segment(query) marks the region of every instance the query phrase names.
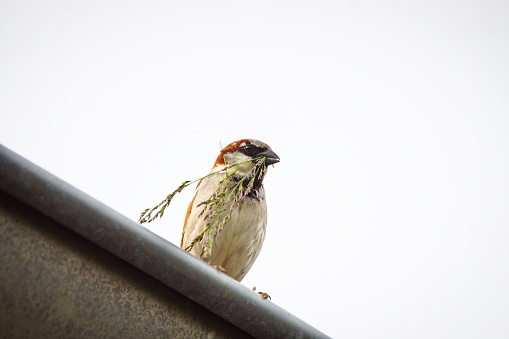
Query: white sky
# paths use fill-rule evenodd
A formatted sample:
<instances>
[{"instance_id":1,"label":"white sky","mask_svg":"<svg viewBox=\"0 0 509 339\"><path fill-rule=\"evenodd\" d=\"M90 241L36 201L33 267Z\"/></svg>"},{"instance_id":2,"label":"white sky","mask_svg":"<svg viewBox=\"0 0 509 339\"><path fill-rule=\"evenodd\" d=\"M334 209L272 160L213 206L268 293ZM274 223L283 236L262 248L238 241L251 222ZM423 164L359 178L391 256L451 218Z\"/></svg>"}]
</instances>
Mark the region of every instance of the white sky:
<instances>
[{"instance_id":1,"label":"white sky","mask_svg":"<svg viewBox=\"0 0 509 339\"><path fill-rule=\"evenodd\" d=\"M183 181L207 174L219 151L219 140L224 145L241 138L255 138L268 143L283 161L270 169L265 181L269 212L268 232L262 253L243 283L270 293L274 302L333 337L349 338L509 338L509 3L505 1L126 1L0 1L0 142L32 161L134 220L144 208L153 206ZM195 189L189 188L177 197L163 219L148 228L178 245L186 209Z\"/></svg>"}]
</instances>

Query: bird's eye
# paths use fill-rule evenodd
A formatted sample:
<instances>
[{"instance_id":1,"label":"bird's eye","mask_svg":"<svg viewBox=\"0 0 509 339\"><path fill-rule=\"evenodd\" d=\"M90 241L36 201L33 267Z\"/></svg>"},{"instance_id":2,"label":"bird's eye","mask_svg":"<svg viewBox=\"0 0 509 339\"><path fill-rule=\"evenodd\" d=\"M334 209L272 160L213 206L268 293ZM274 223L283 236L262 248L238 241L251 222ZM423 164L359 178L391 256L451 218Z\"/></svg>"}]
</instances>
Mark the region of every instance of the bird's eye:
<instances>
[{"instance_id":1,"label":"bird's eye","mask_svg":"<svg viewBox=\"0 0 509 339\"><path fill-rule=\"evenodd\" d=\"M251 144L248 144L244 146L244 149L247 150L253 149L255 147Z\"/></svg>"}]
</instances>

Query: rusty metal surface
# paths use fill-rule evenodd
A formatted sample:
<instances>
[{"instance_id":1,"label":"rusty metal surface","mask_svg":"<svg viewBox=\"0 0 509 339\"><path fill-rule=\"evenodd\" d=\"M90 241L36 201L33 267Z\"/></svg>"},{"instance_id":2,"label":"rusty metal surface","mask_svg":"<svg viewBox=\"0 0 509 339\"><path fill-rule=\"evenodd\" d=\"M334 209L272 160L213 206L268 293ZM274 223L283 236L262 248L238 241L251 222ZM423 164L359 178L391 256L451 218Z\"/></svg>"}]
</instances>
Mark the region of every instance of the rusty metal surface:
<instances>
[{"instance_id":1,"label":"rusty metal surface","mask_svg":"<svg viewBox=\"0 0 509 339\"><path fill-rule=\"evenodd\" d=\"M251 336L137 269L6 194L0 190L0 337L5 338L246 338Z\"/></svg>"},{"instance_id":2,"label":"rusty metal surface","mask_svg":"<svg viewBox=\"0 0 509 339\"><path fill-rule=\"evenodd\" d=\"M273 303L263 299L257 294L236 281L212 268L200 260L142 227L136 223L4 147L0 145L0 189L18 199L130 264L180 293L253 336L261 338L322 338L328 336Z\"/></svg>"}]
</instances>

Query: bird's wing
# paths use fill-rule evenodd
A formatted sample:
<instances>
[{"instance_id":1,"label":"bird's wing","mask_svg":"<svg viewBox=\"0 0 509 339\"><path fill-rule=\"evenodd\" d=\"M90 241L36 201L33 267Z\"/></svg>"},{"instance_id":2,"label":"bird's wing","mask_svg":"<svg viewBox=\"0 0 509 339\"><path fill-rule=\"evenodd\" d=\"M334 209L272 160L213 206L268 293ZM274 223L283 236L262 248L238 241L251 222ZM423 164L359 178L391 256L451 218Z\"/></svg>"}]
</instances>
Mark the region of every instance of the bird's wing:
<instances>
[{"instance_id":1,"label":"bird's wing","mask_svg":"<svg viewBox=\"0 0 509 339\"><path fill-rule=\"evenodd\" d=\"M198 192L196 192L196 193L189 205L186 215L183 229L182 234L181 243L180 245L182 249L184 238L185 232L187 227L187 223L195 200Z\"/></svg>"}]
</instances>

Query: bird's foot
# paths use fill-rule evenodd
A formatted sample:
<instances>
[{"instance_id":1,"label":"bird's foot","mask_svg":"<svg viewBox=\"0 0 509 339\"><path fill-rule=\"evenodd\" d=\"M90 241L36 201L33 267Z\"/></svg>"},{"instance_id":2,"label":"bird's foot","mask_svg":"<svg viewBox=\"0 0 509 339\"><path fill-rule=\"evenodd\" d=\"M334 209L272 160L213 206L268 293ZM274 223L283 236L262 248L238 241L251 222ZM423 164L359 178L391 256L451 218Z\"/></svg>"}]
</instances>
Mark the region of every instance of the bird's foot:
<instances>
[{"instance_id":1,"label":"bird's foot","mask_svg":"<svg viewBox=\"0 0 509 339\"><path fill-rule=\"evenodd\" d=\"M215 268L219 271L226 274L226 270L221 266L219 265L215 265L209 262L208 263L209 265Z\"/></svg>"},{"instance_id":2,"label":"bird's foot","mask_svg":"<svg viewBox=\"0 0 509 339\"><path fill-rule=\"evenodd\" d=\"M271 300L271 298L269 294L264 292L257 292L257 293L265 299ZM256 293L256 287L253 287L253 291L255 291Z\"/></svg>"}]
</instances>

